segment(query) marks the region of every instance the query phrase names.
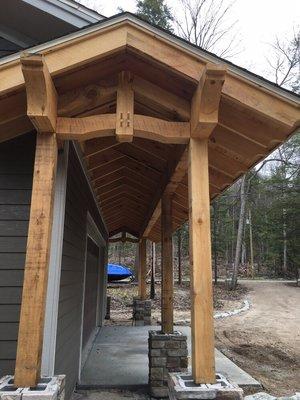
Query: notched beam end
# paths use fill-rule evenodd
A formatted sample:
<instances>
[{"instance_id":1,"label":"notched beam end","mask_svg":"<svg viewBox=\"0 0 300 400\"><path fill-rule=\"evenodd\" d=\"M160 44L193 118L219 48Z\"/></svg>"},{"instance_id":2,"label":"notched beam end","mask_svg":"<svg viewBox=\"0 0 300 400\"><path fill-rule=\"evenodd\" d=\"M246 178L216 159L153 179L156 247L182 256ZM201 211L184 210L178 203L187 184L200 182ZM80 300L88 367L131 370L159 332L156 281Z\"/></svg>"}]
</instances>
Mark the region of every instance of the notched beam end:
<instances>
[{"instance_id":1,"label":"notched beam end","mask_svg":"<svg viewBox=\"0 0 300 400\"><path fill-rule=\"evenodd\" d=\"M42 55L38 54L29 54L25 52L20 56L22 70L24 78L27 98L27 114L38 132L55 132L57 113L57 94L50 74L46 64Z\"/></svg>"}]
</instances>

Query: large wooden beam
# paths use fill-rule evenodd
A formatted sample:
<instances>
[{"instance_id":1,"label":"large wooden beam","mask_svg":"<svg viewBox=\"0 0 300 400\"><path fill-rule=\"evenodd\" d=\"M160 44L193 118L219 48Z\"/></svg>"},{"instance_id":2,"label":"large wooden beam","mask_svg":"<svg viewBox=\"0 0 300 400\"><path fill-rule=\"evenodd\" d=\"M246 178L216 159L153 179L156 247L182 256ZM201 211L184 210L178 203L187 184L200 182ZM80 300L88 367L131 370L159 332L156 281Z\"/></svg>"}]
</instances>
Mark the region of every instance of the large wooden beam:
<instances>
[{"instance_id":1,"label":"large wooden beam","mask_svg":"<svg viewBox=\"0 0 300 400\"><path fill-rule=\"evenodd\" d=\"M147 286L146 282L147 274L146 250L147 246L147 240L146 238L142 238L139 243L139 272L138 279L139 277L138 284L138 294L140 299L142 300L146 300L147 296Z\"/></svg>"},{"instance_id":2,"label":"large wooden beam","mask_svg":"<svg viewBox=\"0 0 300 400\"><path fill-rule=\"evenodd\" d=\"M134 132L135 136L160 142L170 144L184 144L188 142L190 135L190 122L179 122L167 121L157 118L141 115L134 115Z\"/></svg>"},{"instance_id":3,"label":"large wooden beam","mask_svg":"<svg viewBox=\"0 0 300 400\"><path fill-rule=\"evenodd\" d=\"M48 69L46 64L42 55L27 55L25 52L21 58L21 64L25 82L27 101L27 115L31 120L37 131L49 133L50 132L55 132L57 113L57 94Z\"/></svg>"},{"instance_id":4,"label":"large wooden beam","mask_svg":"<svg viewBox=\"0 0 300 400\"><path fill-rule=\"evenodd\" d=\"M208 144L207 139L191 139L189 147L189 220L190 238L191 304L192 356L192 372L194 380L196 384L205 383L214 383L215 379L213 306L211 252L210 225L209 175L208 177Z\"/></svg>"},{"instance_id":5,"label":"large wooden beam","mask_svg":"<svg viewBox=\"0 0 300 400\"><path fill-rule=\"evenodd\" d=\"M37 138L30 214L25 267L18 340L15 373L15 386L20 387L33 387L37 384L40 374L46 297L52 221L54 188L57 158L57 144L55 134L41 134L37 133Z\"/></svg>"},{"instance_id":6,"label":"large wooden beam","mask_svg":"<svg viewBox=\"0 0 300 400\"><path fill-rule=\"evenodd\" d=\"M119 75L119 79L117 91L116 123L116 135L117 141L122 142L132 142L133 138L133 130L134 108L134 92L132 86L132 77L130 72L126 71L122 71Z\"/></svg>"},{"instance_id":7,"label":"large wooden beam","mask_svg":"<svg viewBox=\"0 0 300 400\"><path fill-rule=\"evenodd\" d=\"M218 112L222 89L225 79L226 70L223 66L219 66L212 64L208 64L199 82L191 103L191 137L204 138L208 138L218 123Z\"/></svg>"},{"instance_id":8,"label":"large wooden beam","mask_svg":"<svg viewBox=\"0 0 300 400\"><path fill-rule=\"evenodd\" d=\"M132 141L133 136L158 141L162 143L177 144L187 144L190 136L190 122L179 122L167 121L157 118L142 115L130 114L134 121L129 122L129 126L127 126L127 117L118 122L118 110L116 114L104 114L79 118L57 117L57 136L62 140L74 140L83 141L95 138L113 136L116 131L117 140L121 142L128 141ZM116 124L122 126L125 130L132 129L132 134L120 133L121 127L116 128Z\"/></svg>"},{"instance_id":9,"label":"large wooden beam","mask_svg":"<svg viewBox=\"0 0 300 400\"><path fill-rule=\"evenodd\" d=\"M161 249L162 277L161 300L161 306L162 332L168 334L173 333L173 279L174 281L173 272L173 257L172 234L172 200L170 194L166 192L162 197L161 203L162 207L161 220Z\"/></svg>"}]
</instances>

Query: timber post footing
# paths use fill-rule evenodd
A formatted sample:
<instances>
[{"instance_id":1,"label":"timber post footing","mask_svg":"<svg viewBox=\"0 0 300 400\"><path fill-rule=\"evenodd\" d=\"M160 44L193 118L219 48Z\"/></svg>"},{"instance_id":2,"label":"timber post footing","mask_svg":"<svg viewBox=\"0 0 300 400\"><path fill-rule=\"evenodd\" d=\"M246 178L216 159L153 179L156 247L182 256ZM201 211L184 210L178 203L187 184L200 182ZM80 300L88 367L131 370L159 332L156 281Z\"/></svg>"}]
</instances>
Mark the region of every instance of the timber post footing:
<instances>
[{"instance_id":1,"label":"timber post footing","mask_svg":"<svg viewBox=\"0 0 300 400\"><path fill-rule=\"evenodd\" d=\"M239 386L228 381L229 380L220 374L216 374L216 384L195 384L191 373L187 372L185 373L169 373L168 378L168 394L170 400L183 400L198 399L207 400L211 399L222 400L243 400L243 390Z\"/></svg>"},{"instance_id":2,"label":"timber post footing","mask_svg":"<svg viewBox=\"0 0 300 400\"><path fill-rule=\"evenodd\" d=\"M158 398L168 397L168 386L167 381L169 372L183 372L187 370L188 362L187 337L179 332L175 332L171 334L165 334L158 331L149 331L148 347L149 349L149 387L151 396Z\"/></svg>"},{"instance_id":3,"label":"timber post footing","mask_svg":"<svg viewBox=\"0 0 300 400\"><path fill-rule=\"evenodd\" d=\"M38 384L34 387L30 387L18 388L14 386L14 376L8 375L0 379L0 400L64 400L65 394L65 375L59 375L52 377L44 377L40 378Z\"/></svg>"},{"instance_id":4,"label":"timber post footing","mask_svg":"<svg viewBox=\"0 0 300 400\"><path fill-rule=\"evenodd\" d=\"M151 325L151 300L141 300L138 298L134 298L133 301L133 322L135 326L140 326Z\"/></svg>"}]
</instances>

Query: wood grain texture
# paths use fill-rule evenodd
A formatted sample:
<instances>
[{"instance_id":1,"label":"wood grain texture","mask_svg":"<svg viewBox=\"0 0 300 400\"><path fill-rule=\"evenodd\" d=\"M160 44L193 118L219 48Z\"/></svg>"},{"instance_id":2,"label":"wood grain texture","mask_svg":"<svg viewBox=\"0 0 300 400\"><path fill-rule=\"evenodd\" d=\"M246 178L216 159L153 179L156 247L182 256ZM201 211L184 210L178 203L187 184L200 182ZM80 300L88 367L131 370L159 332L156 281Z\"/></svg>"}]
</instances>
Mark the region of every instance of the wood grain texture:
<instances>
[{"instance_id":1,"label":"wood grain texture","mask_svg":"<svg viewBox=\"0 0 300 400\"><path fill-rule=\"evenodd\" d=\"M147 257L147 240L146 238L142 238L139 243L139 264L138 285L138 294L140 299L142 300L146 300L147 296L147 286L146 282L147 276L147 261L146 263Z\"/></svg>"},{"instance_id":2,"label":"wood grain texture","mask_svg":"<svg viewBox=\"0 0 300 400\"><path fill-rule=\"evenodd\" d=\"M162 332L168 334L173 333L174 318L173 311L173 283L174 279L173 274L173 256L172 233L173 232L172 225L172 200L170 194L168 192L162 196L161 203L162 210L161 215L161 249L162 277L161 300L161 306Z\"/></svg>"},{"instance_id":3,"label":"wood grain texture","mask_svg":"<svg viewBox=\"0 0 300 400\"><path fill-rule=\"evenodd\" d=\"M132 83L133 77L129 71L123 71L119 74L118 83L117 94L116 117L116 138L118 142L132 142L133 138L133 132L134 110L134 92L132 87Z\"/></svg>"},{"instance_id":4,"label":"wood grain texture","mask_svg":"<svg viewBox=\"0 0 300 400\"><path fill-rule=\"evenodd\" d=\"M25 52L20 59L25 82L26 93L27 97L27 115L31 120L37 131L49 133L50 132L55 132L57 112L57 94L48 69L44 59L42 55L27 55Z\"/></svg>"},{"instance_id":5,"label":"wood grain texture","mask_svg":"<svg viewBox=\"0 0 300 400\"><path fill-rule=\"evenodd\" d=\"M212 278L210 226L210 212L209 189L208 166L208 145L207 140L191 139L189 147L189 207L190 255L191 297L191 320L192 342L192 372L195 383L215 383L214 339Z\"/></svg>"},{"instance_id":6,"label":"wood grain texture","mask_svg":"<svg viewBox=\"0 0 300 400\"><path fill-rule=\"evenodd\" d=\"M30 215L25 268L19 331L15 375L15 385L19 387L35 386L39 378L40 370L43 335L45 304L47 286L52 220L54 187L57 159L57 144L55 135L51 134L38 134L37 138Z\"/></svg>"}]
</instances>

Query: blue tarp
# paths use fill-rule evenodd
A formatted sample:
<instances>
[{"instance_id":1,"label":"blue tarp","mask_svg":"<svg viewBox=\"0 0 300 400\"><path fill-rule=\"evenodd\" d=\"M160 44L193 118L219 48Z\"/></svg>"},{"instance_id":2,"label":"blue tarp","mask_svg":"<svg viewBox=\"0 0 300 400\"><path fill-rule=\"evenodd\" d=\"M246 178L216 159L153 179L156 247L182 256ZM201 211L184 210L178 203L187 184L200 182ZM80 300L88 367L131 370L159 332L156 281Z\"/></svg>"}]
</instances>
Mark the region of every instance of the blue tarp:
<instances>
[{"instance_id":1,"label":"blue tarp","mask_svg":"<svg viewBox=\"0 0 300 400\"><path fill-rule=\"evenodd\" d=\"M121 280L132 276L133 275L130 269L125 267L121 265L115 264L108 264L108 280L110 281Z\"/></svg>"}]
</instances>

